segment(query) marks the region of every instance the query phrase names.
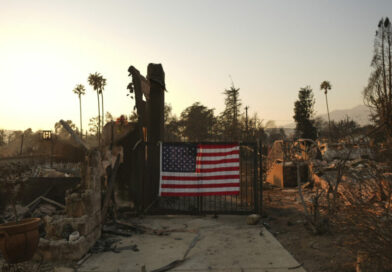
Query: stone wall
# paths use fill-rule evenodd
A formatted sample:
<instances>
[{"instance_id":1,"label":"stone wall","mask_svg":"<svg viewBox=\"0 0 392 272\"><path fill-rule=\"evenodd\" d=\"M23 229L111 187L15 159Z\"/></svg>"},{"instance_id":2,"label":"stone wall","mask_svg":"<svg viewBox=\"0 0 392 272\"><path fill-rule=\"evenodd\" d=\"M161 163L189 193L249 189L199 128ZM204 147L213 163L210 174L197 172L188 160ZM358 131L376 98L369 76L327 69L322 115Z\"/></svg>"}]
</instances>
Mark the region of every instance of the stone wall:
<instances>
[{"instance_id":1,"label":"stone wall","mask_svg":"<svg viewBox=\"0 0 392 272\"><path fill-rule=\"evenodd\" d=\"M44 224L46 236L40 239L39 247L36 254L36 258L46 261L60 261L62 262L73 261L81 259L101 236L101 179L103 172L101 157L99 151L95 150L89 153L86 157L82 169L82 178L81 183L76 190L68 191L65 198L66 207L65 211L65 215L46 216L44 219Z\"/></svg>"}]
</instances>

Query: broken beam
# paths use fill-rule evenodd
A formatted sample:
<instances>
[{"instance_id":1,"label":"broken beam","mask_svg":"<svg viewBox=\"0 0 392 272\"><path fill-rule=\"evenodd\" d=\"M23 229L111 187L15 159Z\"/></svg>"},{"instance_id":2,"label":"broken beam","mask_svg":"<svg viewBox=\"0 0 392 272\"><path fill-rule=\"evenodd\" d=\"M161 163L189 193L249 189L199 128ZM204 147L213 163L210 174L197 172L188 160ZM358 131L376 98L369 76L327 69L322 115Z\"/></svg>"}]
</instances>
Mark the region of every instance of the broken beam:
<instances>
[{"instance_id":1,"label":"broken beam","mask_svg":"<svg viewBox=\"0 0 392 272\"><path fill-rule=\"evenodd\" d=\"M62 125L73 138L77 143L83 147L84 151L89 151L89 148L83 140L81 139L80 138L64 120L60 120L60 122Z\"/></svg>"}]
</instances>

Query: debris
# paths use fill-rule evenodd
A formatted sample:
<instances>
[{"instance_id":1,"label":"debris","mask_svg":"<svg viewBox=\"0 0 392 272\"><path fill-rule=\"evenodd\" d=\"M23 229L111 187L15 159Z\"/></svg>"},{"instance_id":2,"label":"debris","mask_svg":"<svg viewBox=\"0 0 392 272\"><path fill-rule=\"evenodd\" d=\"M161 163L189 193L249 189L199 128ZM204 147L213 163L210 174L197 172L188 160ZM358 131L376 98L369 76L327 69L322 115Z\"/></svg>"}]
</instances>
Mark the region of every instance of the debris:
<instances>
[{"instance_id":1,"label":"debris","mask_svg":"<svg viewBox=\"0 0 392 272\"><path fill-rule=\"evenodd\" d=\"M116 246L116 243L120 241L120 239L116 239L108 238L101 237L94 245L90 250L90 253L94 254L98 253L112 251L110 252L119 253L125 250L131 250L135 252L139 251L137 244L119 247Z\"/></svg>"},{"instance_id":2,"label":"debris","mask_svg":"<svg viewBox=\"0 0 392 272\"><path fill-rule=\"evenodd\" d=\"M266 222L262 222L262 224L267 230L271 229L271 228L270 224Z\"/></svg>"},{"instance_id":3,"label":"debris","mask_svg":"<svg viewBox=\"0 0 392 272\"><path fill-rule=\"evenodd\" d=\"M49 203L62 209L65 209L65 206L53 200L47 198L43 196L40 196L34 200L26 206L29 210L30 212L35 209L35 208L41 201L45 201Z\"/></svg>"},{"instance_id":4,"label":"debris","mask_svg":"<svg viewBox=\"0 0 392 272\"><path fill-rule=\"evenodd\" d=\"M90 249L90 253L94 253L93 254L104 252L111 251L115 250L116 246L114 244L120 241L120 239L106 238L101 237L101 239L97 240L93 247Z\"/></svg>"},{"instance_id":5,"label":"debris","mask_svg":"<svg viewBox=\"0 0 392 272\"><path fill-rule=\"evenodd\" d=\"M311 187L312 183L311 185L311 182L307 182L303 184L302 185L302 189L305 189Z\"/></svg>"},{"instance_id":6,"label":"debris","mask_svg":"<svg viewBox=\"0 0 392 272\"><path fill-rule=\"evenodd\" d=\"M26 207L30 209L29 210L30 212L35 209L35 208L39 203L40 197L37 198L28 204ZM44 196L45 197L53 188L53 186L51 186L40 196Z\"/></svg>"},{"instance_id":7,"label":"debris","mask_svg":"<svg viewBox=\"0 0 392 272\"><path fill-rule=\"evenodd\" d=\"M309 246L310 248L320 250L320 248L314 246L317 242L318 241L314 241L312 242L311 242Z\"/></svg>"},{"instance_id":8,"label":"debris","mask_svg":"<svg viewBox=\"0 0 392 272\"><path fill-rule=\"evenodd\" d=\"M194 230L188 230L186 225L185 228L179 229L161 229L163 230L157 229L153 229L148 227L130 223L125 222L118 220L116 220L116 224L117 224L128 227L135 231L137 231L141 233L145 233L159 235L168 235L169 233L176 232L188 232L195 233L198 231Z\"/></svg>"},{"instance_id":9,"label":"debris","mask_svg":"<svg viewBox=\"0 0 392 272\"><path fill-rule=\"evenodd\" d=\"M72 233L69 235L68 241L73 242L73 241L77 241L80 237L80 235L78 231L76 231Z\"/></svg>"},{"instance_id":10,"label":"debris","mask_svg":"<svg viewBox=\"0 0 392 272\"><path fill-rule=\"evenodd\" d=\"M184 262L184 259L180 260L176 260L172 262L165 266L158 269L153 270L150 272L162 272L170 270L176 267Z\"/></svg>"},{"instance_id":11,"label":"debris","mask_svg":"<svg viewBox=\"0 0 392 272\"><path fill-rule=\"evenodd\" d=\"M182 259L176 260L163 267L159 268L152 271L150 272L162 272L170 270L174 268L183 263L186 259L186 258L190 251L196 244L200 239L200 233L197 234L197 235L192 241L190 245L184 255Z\"/></svg>"},{"instance_id":12,"label":"debris","mask_svg":"<svg viewBox=\"0 0 392 272\"><path fill-rule=\"evenodd\" d=\"M259 234L260 236L264 236L263 229L261 229Z\"/></svg>"},{"instance_id":13,"label":"debris","mask_svg":"<svg viewBox=\"0 0 392 272\"><path fill-rule=\"evenodd\" d=\"M142 234L146 232L146 227L141 226L134 224L128 223L118 220L116 220L115 223L117 224L128 228L135 232Z\"/></svg>"},{"instance_id":14,"label":"debris","mask_svg":"<svg viewBox=\"0 0 392 272\"><path fill-rule=\"evenodd\" d=\"M105 233L117 235L122 236L129 237L133 235L128 231L116 228L115 226L109 226L105 225L103 228L102 232Z\"/></svg>"},{"instance_id":15,"label":"debris","mask_svg":"<svg viewBox=\"0 0 392 272\"><path fill-rule=\"evenodd\" d=\"M259 221L261 217L259 216L261 215L256 214L252 214L248 216L246 221L248 225L256 225Z\"/></svg>"},{"instance_id":16,"label":"debris","mask_svg":"<svg viewBox=\"0 0 392 272\"><path fill-rule=\"evenodd\" d=\"M147 214L147 212L161 199L158 197L153 201L152 202L152 203L147 206L143 211L143 214Z\"/></svg>"},{"instance_id":17,"label":"debris","mask_svg":"<svg viewBox=\"0 0 392 272\"><path fill-rule=\"evenodd\" d=\"M20 205L15 205L16 213L18 217L19 218L24 216L28 211L28 209L27 208ZM7 213L8 212L12 214L12 216L14 216L13 212L9 211L13 208L12 207L8 207L7 209Z\"/></svg>"},{"instance_id":18,"label":"debris","mask_svg":"<svg viewBox=\"0 0 392 272\"><path fill-rule=\"evenodd\" d=\"M303 263L300 264L296 266L290 267L289 266L288 270L293 270L299 268L303 266Z\"/></svg>"},{"instance_id":19,"label":"debris","mask_svg":"<svg viewBox=\"0 0 392 272\"><path fill-rule=\"evenodd\" d=\"M53 271L54 272L74 272L75 270L73 268L65 267L55 267Z\"/></svg>"},{"instance_id":20,"label":"debris","mask_svg":"<svg viewBox=\"0 0 392 272\"><path fill-rule=\"evenodd\" d=\"M41 204L33 213L33 217L43 217L43 215L48 215L50 216L56 213L57 210L56 207L50 204Z\"/></svg>"},{"instance_id":21,"label":"debris","mask_svg":"<svg viewBox=\"0 0 392 272\"><path fill-rule=\"evenodd\" d=\"M119 253L124 250L131 250L137 252L139 251L138 247L135 243L135 245L132 245L120 247L116 247L112 250L114 251L112 252Z\"/></svg>"},{"instance_id":22,"label":"debris","mask_svg":"<svg viewBox=\"0 0 392 272\"><path fill-rule=\"evenodd\" d=\"M41 198L41 200L45 201L62 209L65 209L65 206L60 203L58 203L58 202L47 198L43 196L39 197Z\"/></svg>"},{"instance_id":23,"label":"debris","mask_svg":"<svg viewBox=\"0 0 392 272\"><path fill-rule=\"evenodd\" d=\"M39 270L41 272L53 272L54 270L53 264L51 263L44 263L40 265Z\"/></svg>"},{"instance_id":24,"label":"debris","mask_svg":"<svg viewBox=\"0 0 392 272\"><path fill-rule=\"evenodd\" d=\"M79 266L83 264L92 254L91 253L87 253L84 257L77 262L77 266Z\"/></svg>"},{"instance_id":25,"label":"debris","mask_svg":"<svg viewBox=\"0 0 392 272\"><path fill-rule=\"evenodd\" d=\"M111 173L107 190L103 203L102 209L101 212L102 222L104 222L105 221L108 208L110 200L112 197L112 196L114 189L115 180L118 168L119 168L120 162L120 153L117 157L116 162L113 169L112 169Z\"/></svg>"},{"instance_id":26,"label":"debris","mask_svg":"<svg viewBox=\"0 0 392 272\"><path fill-rule=\"evenodd\" d=\"M67 240L71 237L70 236L74 231L74 230L71 224L65 224L63 227L61 235L61 237Z\"/></svg>"}]
</instances>

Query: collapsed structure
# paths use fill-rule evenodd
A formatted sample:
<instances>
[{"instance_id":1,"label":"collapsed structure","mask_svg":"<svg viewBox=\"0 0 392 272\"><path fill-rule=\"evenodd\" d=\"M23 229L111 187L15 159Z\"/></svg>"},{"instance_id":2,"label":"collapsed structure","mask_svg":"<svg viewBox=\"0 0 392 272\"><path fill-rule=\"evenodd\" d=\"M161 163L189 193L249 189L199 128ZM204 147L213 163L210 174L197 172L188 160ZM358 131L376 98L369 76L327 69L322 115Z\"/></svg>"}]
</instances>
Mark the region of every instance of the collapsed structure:
<instances>
[{"instance_id":1,"label":"collapsed structure","mask_svg":"<svg viewBox=\"0 0 392 272\"><path fill-rule=\"evenodd\" d=\"M291 187L295 187L298 185L297 180L298 176L302 182L312 181L315 180L316 182L321 179L315 174L319 173L313 169L323 167L327 170L335 168L337 160L343 159L356 162L371 159L375 159L369 147L364 144L357 144L357 145L341 143L317 143L309 139L300 139L295 141L278 140L274 142L268 154L266 161L266 180L267 182L280 188ZM297 165L299 165L299 175L297 175ZM357 165L355 162L353 166Z\"/></svg>"},{"instance_id":2,"label":"collapsed structure","mask_svg":"<svg viewBox=\"0 0 392 272\"><path fill-rule=\"evenodd\" d=\"M46 260L57 261L78 260L85 255L101 235L102 229L115 186L122 192L129 192L128 199L134 201L137 208L141 209L152 202L154 196L156 197L159 184L152 184L153 179L146 179L146 175L158 175L159 165L157 159L157 148L147 148L143 143L148 141L155 144L163 139L163 125L164 95L165 85L164 72L160 64L148 64L147 79L143 77L137 69L132 66L128 69L133 81L127 87L135 96L138 119L136 123L129 126L124 133L118 133L114 130L115 124L110 122L104 129L104 146L97 149L90 150L82 140L62 121L64 126L85 151L85 159L82 163L81 170L81 183L75 188L67 191L65 198L65 215L45 216L44 220L46 236L41 239L37 255ZM140 195L142 186L150 186L149 190L142 190L146 195ZM103 181L108 185L102 188Z\"/></svg>"},{"instance_id":3,"label":"collapsed structure","mask_svg":"<svg viewBox=\"0 0 392 272\"><path fill-rule=\"evenodd\" d=\"M50 168L37 168L40 173L36 175L35 182L28 180L26 184L33 184L28 191L37 196L18 208L18 217L35 216L41 217L43 223L39 230L41 238L35 258L44 261L59 261L63 262L79 260L85 255L101 236L103 225L111 203L116 195L133 202L137 210L142 210L151 203L158 194L159 180L151 178L159 176L158 142L163 140L165 78L163 69L161 64L149 64L146 78L142 76L136 68L130 66L129 71L132 81L128 87L129 91L134 94L138 121L128 126L120 133L114 128L119 125L111 121L104 129L104 145L91 149L64 121L60 121L63 126L70 134L79 147L78 156L84 158L79 163L77 169L73 169L76 175L63 174L53 168L52 160ZM46 170L48 178L42 183L43 174ZM56 182L55 173L64 181ZM48 186L48 179L53 183ZM152 143L147 147L146 142Z\"/></svg>"}]
</instances>

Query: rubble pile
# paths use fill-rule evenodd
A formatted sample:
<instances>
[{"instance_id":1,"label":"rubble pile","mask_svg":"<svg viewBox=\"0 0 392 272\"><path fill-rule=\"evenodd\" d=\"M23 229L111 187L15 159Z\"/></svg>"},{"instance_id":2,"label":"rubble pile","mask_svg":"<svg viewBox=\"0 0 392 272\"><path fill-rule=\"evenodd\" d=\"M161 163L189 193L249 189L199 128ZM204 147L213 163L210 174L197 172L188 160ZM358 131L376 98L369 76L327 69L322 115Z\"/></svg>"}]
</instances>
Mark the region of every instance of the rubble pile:
<instances>
[{"instance_id":1,"label":"rubble pile","mask_svg":"<svg viewBox=\"0 0 392 272\"><path fill-rule=\"evenodd\" d=\"M26 164L18 162L0 162L0 174L1 172L0 181L0 211L6 211L0 214L0 222L5 222L10 220L13 214L18 213L22 213L19 211L15 211L15 207L10 207L11 204L15 204L17 198L24 184L32 174L32 169ZM11 212L9 211L14 210Z\"/></svg>"},{"instance_id":2,"label":"rubble pile","mask_svg":"<svg viewBox=\"0 0 392 272\"><path fill-rule=\"evenodd\" d=\"M0 171L2 174L0 178L0 222L6 222L15 220L15 212L19 219L30 217L38 217L42 218L47 215L63 214L65 207L64 190L76 184L77 179L68 182L67 178L73 177L76 178L76 176L65 171L61 172L44 165L32 165L25 162L9 162L3 161L0 165ZM74 167L69 169L74 172L81 171ZM49 173L59 173L54 175L41 174L44 172ZM57 178L66 178L63 180L57 182ZM47 180L44 178L52 178Z\"/></svg>"},{"instance_id":3,"label":"rubble pile","mask_svg":"<svg viewBox=\"0 0 392 272\"><path fill-rule=\"evenodd\" d=\"M357 145L341 143L320 143L318 146L320 150L323 159L329 162L341 158L347 158L351 160L356 160L364 158L374 159L374 155L369 147L365 145Z\"/></svg>"},{"instance_id":4,"label":"rubble pile","mask_svg":"<svg viewBox=\"0 0 392 272\"><path fill-rule=\"evenodd\" d=\"M360 158L352 160L336 159L329 161L312 160L309 167L314 185L318 188L320 188L327 192L331 190L331 186L336 186L337 181L339 184L337 191L343 198L347 206L353 201L357 201L353 197L358 198L359 195L364 203L374 202L378 203L389 200L387 199L392 187L392 174L389 166L385 163L379 162L369 159Z\"/></svg>"},{"instance_id":5,"label":"rubble pile","mask_svg":"<svg viewBox=\"0 0 392 272\"><path fill-rule=\"evenodd\" d=\"M392 186L392 172L389 165L384 162L380 162L370 148L364 144L336 143L318 143L318 149L322 156L311 156L312 149L300 148L302 152L296 157L298 161L286 159L276 160L267 171L267 176L266 181L270 184L280 188L293 187L297 187L297 170L296 165L299 163L300 174L298 174L303 185L309 183L315 186L315 190L321 189L325 192L330 193L336 189L338 194L342 196L346 205L350 204L351 198L355 195L360 195L363 201L374 201L379 202L385 201L391 190ZM284 158L283 150L278 149L280 157ZM272 150L269 155L273 155L271 158L278 156ZM293 148L297 145L301 145L301 141L293 144Z\"/></svg>"},{"instance_id":6,"label":"rubble pile","mask_svg":"<svg viewBox=\"0 0 392 272\"><path fill-rule=\"evenodd\" d=\"M78 163L53 163L51 167L50 164L38 165L34 167L32 177L50 177L54 178L59 177L80 177L80 164Z\"/></svg>"},{"instance_id":7,"label":"rubble pile","mask_svg":"<svg viewBox=\"0 0 392 272\"><path fill-rule=\"evenodd\" d=\"M40 242L35 258L41 261L71 261L78 260L83 257L101 236L101 177L103 173L99 151L91 151L82 168L79 164L72 163L64 164L56 163L52 165L30 165L20 162L1 162L0 167L1 176L0 181L0 199L1 203L0 223L15 221L15 213L19 219L31 217L38 217L42 219L40 229ZM14 205L9 205L11 199ZM17 192L11 195L10 191Z\"/></svg>"},{"instance_id":8,"label":"rubble pile","mask_svg":"<svg viewBox=\"0 0 392 272\"><path fill-rule=\"evenodd\" d=\"M66 194L63 214L46 215L43 219L45 228L45 237L41 238L37 254L42 257L45 261L73 261L81 259L95 243L101 235L101 176L103 172L101 164L101 160L98 150L90 154L83 168L82 179L80 186L72 190L68 190Z\"/></svg>"}]
</instances>

